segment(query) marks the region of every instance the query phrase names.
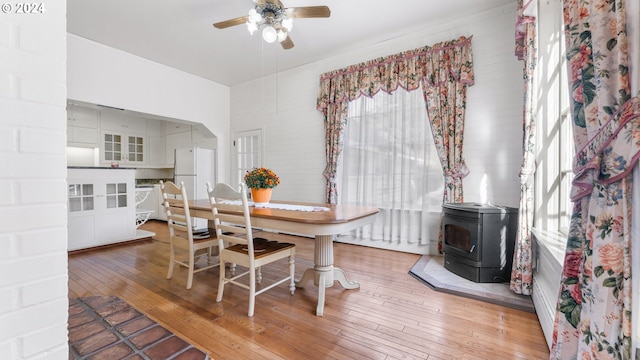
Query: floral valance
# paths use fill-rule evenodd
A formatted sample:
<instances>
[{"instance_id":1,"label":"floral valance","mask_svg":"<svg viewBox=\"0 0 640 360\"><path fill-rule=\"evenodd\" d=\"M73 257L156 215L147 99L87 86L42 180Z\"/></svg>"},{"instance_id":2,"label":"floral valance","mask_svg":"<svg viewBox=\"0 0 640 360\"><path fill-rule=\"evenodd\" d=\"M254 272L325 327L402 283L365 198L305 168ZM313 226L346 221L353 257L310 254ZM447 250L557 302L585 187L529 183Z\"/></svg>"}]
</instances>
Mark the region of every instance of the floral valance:
<instances>
[{"instance_id":1,"label":"floral valance","mask_svg":"<svg viewBox=\"0 0 640 360\"><path fill-rule=\"evenodd\" d=\"M471 37L462 37L458 39L439 43L433 46L427 46L372 60L323 74L320 78L320 88L317 103L317 110L324 110L330 105L354 100L363 95L371 97L381 91L391 93L401 87L409 91L415 90L420 86L421 82L430 87L453 81L464 83L470 86L474 83Z\"/></svg>"}]
</instances>

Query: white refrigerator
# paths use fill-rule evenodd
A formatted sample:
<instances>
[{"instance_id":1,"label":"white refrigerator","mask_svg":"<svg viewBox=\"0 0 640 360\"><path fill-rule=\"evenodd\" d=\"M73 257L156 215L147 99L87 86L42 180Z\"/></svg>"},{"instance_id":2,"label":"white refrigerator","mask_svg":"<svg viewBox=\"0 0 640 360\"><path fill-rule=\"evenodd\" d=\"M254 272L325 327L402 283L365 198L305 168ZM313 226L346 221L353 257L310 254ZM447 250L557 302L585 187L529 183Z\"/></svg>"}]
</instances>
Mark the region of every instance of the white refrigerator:
<instances>
[{"instance_id":1,"label":"white refrigerator","mask_svg":"<svg viewBox=\"0 0 640 360\"><path fill-rule=\"evenodd\" d=\"M206 183L210 182L213 187L217 182L216 152L212 149L198 148L185 148L183 149L176 149L174 153L174 182L179 186L183 181L187 192L188 199L207 199ZM194 224L194 229L207 229L207 219L195 219Z\"/></svg>"}]
</instances>

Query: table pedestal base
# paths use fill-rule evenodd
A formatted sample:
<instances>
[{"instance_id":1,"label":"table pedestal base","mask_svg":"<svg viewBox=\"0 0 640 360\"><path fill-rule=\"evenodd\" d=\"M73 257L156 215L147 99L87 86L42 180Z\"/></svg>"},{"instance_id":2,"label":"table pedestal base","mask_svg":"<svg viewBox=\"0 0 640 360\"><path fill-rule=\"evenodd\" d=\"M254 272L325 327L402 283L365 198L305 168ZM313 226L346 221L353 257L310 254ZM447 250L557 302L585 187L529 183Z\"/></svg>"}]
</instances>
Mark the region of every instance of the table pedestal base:
<instances>
[{"instance_id":1,"label":"table pedestal base","mask_svg":"<svg viewBox=\"0 0 640 360\"><path fill-rule=\"evenodd\" d=\"M314 268L307 269L300 280L296 280L296 287L303 287L313 278L315 286L318 286L318 302L316 312L316 316L323 316L326 287L333 287L334 281L338 281L341 286L346 289L355 289L361 287L357 281L348 280L344 271L333 266L333 240L331 235L317 235L315 238L314 263Z\"/></svg>"}]
</instances>

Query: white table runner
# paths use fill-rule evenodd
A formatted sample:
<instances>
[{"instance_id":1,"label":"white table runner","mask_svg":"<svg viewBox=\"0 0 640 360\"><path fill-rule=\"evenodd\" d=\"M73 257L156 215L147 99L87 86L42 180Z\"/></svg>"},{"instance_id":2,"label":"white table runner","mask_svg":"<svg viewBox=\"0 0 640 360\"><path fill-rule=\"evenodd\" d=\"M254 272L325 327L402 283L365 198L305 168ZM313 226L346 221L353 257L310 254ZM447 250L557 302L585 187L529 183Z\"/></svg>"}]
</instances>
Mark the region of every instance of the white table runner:
<instances>
[{"instance_id":1,"label":"white table runner","mask_svg":"<svg viewBox=\"0 0 640 360\"><path fill-rule=\"evenodd\" d=\"M316 211L330 211L330 208L319 206L296 205L292 204L268 203L264 204L260 204L257 208L283 209L285 210L304 211L309 212ZM240 205L243 203L239 200L222 200L219 202L223 204L234 205ZM248 206L256 206L251 200Z\"/></svg>"}]
</instances>

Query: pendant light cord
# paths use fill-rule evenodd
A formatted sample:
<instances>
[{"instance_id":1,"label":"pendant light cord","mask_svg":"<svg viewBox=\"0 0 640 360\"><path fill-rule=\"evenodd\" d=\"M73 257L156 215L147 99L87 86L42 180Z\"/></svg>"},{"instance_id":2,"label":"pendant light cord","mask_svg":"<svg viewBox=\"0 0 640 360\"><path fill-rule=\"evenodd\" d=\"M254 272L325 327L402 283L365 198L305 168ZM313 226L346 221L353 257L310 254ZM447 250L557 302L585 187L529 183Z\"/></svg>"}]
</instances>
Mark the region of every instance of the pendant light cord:
<instances>
[{"instance_id":1,"label":"pendant light cord","mask_svg":"<svg viewBox=\"0 0 640 360\"><path fill-rule=\"evenodd\" d=\"M261 99L262 107L264 107L265 92L264 85L264 41L260 41L261 45Z\"/></svg>"}]
</instances>

